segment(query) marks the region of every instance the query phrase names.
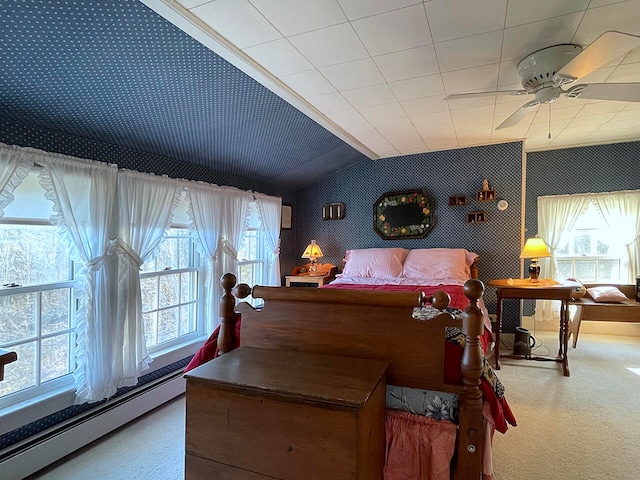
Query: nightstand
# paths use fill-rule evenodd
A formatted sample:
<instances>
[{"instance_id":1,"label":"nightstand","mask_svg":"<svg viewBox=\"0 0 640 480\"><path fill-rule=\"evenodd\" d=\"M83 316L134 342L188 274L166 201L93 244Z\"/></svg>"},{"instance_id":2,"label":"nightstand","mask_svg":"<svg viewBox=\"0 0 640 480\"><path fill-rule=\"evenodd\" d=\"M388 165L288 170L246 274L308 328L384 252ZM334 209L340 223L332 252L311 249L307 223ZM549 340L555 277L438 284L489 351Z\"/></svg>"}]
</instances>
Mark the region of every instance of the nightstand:
<instances>
[{"instance_id":1,"label":"nightstand","mask_svg":"<svg viewBox=\"0 0 640 480\"><path fill-rule=\"evenodd\" d=\"M293 284L315 285L317 288L330 282L334 279L337 272L337 266L328 263L326 264L316 264L316 272L309 272L310 263L302 267L295 267L290 275L285 276L285 286L289 287Z\"/></svg>"},{"instance_id":2,"label":"nightstand","mask_svg":"<svg viewBox=\"0 0 640 480\"><path fill-rule=\"evenodd\" d=\"M511 358L544 361L554 361L562 364L564 376L570 376L567 357L569 316L568 311L568 304L572 297L572 290L581 284L569 281L559 282L544 280L534 283L527 279L497 279L489 281L487 285L497 288L496 324L494 329L495 341L495 369L500 370L500 358ZM502 299L527 299L556 300L561 301L559 333L559 351L556 357L545 357L526 355L500 354L500 334L502 323Z\"/></svg>"}]
</instances>

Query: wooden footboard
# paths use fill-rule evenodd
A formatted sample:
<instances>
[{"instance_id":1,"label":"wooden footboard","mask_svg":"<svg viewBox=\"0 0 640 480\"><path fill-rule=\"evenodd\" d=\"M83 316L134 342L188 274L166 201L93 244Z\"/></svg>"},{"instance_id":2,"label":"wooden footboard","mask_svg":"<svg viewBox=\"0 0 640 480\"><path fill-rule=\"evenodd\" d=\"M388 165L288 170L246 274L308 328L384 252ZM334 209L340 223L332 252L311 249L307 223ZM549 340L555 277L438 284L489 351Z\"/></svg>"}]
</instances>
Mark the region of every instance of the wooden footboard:
<instances>
[{"instance_id":1,"label":"wooden footboard","mask_svg":"<svg viewBox=\"0 0 640 480\"><path fill-rule=\"evenodd\" d=\"M226 273L220 281L225 292L220 303L221 327L218 344L221 353L228 352L234 343L236 312L240 312L242 319L240 340L242 346L274 349L295 350L316 353L383 360L391 364L386 378L390 384L451 392L460 394L459 426L456 457L452 479L480 479L482 470L484 427L480 381L482 370L482 355L479 337L483 332L482 312L476 305L484 290L484 285L477 279L468 280L464 287L464 292L471 304L463 311L462 322L446 312L426 321L419 321L412 317L414 307L434 302L439 309L447 305L439 304L441 296L429 299L418 293L267 287L256 286L252 289L243 284L236 286L236 277ZM447 326L460 327L466 339L461 365L463 386L444 383L445 342L445 330ZM264 307L258 311L245 302L236 305L235 297L244 298L250 294L255 298L264 298Z\"/></svg>"}]
</instances>

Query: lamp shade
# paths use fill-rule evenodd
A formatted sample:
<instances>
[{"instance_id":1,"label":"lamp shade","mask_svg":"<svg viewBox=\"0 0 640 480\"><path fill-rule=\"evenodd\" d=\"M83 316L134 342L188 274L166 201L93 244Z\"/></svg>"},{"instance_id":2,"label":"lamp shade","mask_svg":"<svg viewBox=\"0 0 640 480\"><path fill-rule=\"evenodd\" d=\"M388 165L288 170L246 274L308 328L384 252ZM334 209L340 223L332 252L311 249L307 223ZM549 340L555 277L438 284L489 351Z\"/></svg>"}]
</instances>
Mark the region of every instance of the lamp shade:
<instances>
[{"instance_id":1,"label":"lamp shade","mask_svg":"<svg viewBox=\"0 0 640 480\"><path fill-rule=\"evenodd\" d=\"M305 258L314 259L324 257L321 249L315 240L311 240L311 243L307 246L302 255L301 258Z\"/></svg>"},{"instance_id":2,"label":"lamp shade","mask_svg":"<svg viewBox=\"0 0 640 480\"><path fill-rule=\"evenodd\" d=\"M520 255L520 259L533 258L537 258L550 257L551 255L549 250L543 239L538 237L537 237L527 239L527 240L523 249Z\"/></svg>"}]
</instances>

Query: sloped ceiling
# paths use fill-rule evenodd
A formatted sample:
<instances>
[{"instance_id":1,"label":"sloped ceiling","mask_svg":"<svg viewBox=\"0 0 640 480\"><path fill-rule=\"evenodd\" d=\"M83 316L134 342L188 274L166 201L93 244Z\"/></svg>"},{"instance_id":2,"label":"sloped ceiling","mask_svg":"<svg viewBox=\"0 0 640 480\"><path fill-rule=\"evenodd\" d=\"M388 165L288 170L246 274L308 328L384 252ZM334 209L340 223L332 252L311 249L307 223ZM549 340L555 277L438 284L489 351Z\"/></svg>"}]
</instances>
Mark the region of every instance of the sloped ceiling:
<instances>
[{"instance_id":1,"label":"sloped ceiling","mask_svg":"<svg viewBox=\"0 0 640 480\"><path fill-rule=\"evenodd\" d=\"M164 157L193 163L240 176L257 179L293 189L311 182L330 171L363 158L362 154L250 77L136 0L31 0L0 3L0 114L6 122L43 128Z\"/></svg>"},{"instance_id":2,"label":"sloped ceiling","mask_svg":"<svg viewBox=\"0 0 640 480\"><path fill-rule=\"evenodd\" d=\"M526 54L553 44L574 42L585 47L607 29L640 35L640 0L543 0L536 2L521 0L214 0L66 0L13 0L0 3L0 113L4 121L40 127L278 184L297 189L335 170L361 160L524 139L527 150L640 140L640 103L562 99L537 110L516 126L496 132L493 128L523 104L518 97L488 97L444 102L443 95L462 91L520 88L515 65ZM638 48L592 74L592 81L621 82L640 81L640 52Z\"/></svg>"},{"instance_id":3,"label":"sloped ceiling","mask_svg":"<svg viewBox=\"0 0 640 480\"><path fill-rule=\"evenodd\" d=\"M291 101L292 93L308 112L318 112L324 123L338 125L333 130L371 158L393 156L525 139L527 151L640 139L640 103L560 98L557 102L534 107L521 123L503 130L494 129L532 97L494 96L461 100L443 101L444 95L464 92L523 89L516 65L526 56L548 46L572 43L585 48L604 32L614 30L640 36L640 0L606 0L427 0L170 0L144 2L211 47L235 57L241 68L260 79ZM582 78L579 82L640 82L640 48L636 49Z\"/></svg>"}]
</instances>

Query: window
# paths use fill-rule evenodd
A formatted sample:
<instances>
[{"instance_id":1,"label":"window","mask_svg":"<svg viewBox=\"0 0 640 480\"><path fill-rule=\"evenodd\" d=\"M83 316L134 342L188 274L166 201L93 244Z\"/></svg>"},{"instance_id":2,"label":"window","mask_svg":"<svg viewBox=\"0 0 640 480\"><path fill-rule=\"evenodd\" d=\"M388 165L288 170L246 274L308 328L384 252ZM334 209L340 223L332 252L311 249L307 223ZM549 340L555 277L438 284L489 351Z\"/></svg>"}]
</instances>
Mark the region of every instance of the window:
<instances>
[{"instance_id":1,"label":"window","mask_svg":"<svg viewBox=\"0 0 640 480\"><path fill-rule=\"evenodd\" d=\"M586 283L621 282L621 265L624 253L624 246L620 244L614 232L607 228L603 218L591 201L588 207L580 216L573 229L562 236L562 241L556 251L557 272L556 279L577 278Z\"/></svg>"},{"instance_id":2,"label":"window","mask_svg":"<svg viewBox=\"0 0 640 480\"><path fill-rule=\"evenodd\" d=\"M46 220L52 213L52 204L44 198L44 190L38 185L36 173L31 173L14 193L16 200L6 208L5 215L0 221L0 309L3 313L0 322L0 347L18 352L18 361L5 370L5 379L0 384L0 406L9 405L72 383L75 337L73 321L74 306L73 289L74 270L66 246L59 235L56 227Z\"/></svg>"},{"instance_id":3,"label":"window","mask_svg":"<svg viewBox=\"0 0 640 480\"><path fill-rule=\"evenodd\" d=\"M267 249L265 243L264 233L261 227L261 221L257 209L256 202L251 202L249 209L249 227L244 236L243 242L243 246L238 253L237 272L237 283L245 283L251 286L268 284L268 266ZM262 303L261 299L256 300L250 299L246 299L255 306Z\"/></svg>"},{"instance_id":4,"label":"window","mask_svg":"<svg viewBox=\"0 0 640 480\"><path fill-rule=\"evenodd\" d=\"M187 228L172 228L159 248L158 254L155 259L142 265L141 270L141 286L142 306L145 329L146 344L150 354L180 343L187 339L201 334L201 302L202 294L199 280L202 276L202 267Z\"/></svg>"}]
</instances>

